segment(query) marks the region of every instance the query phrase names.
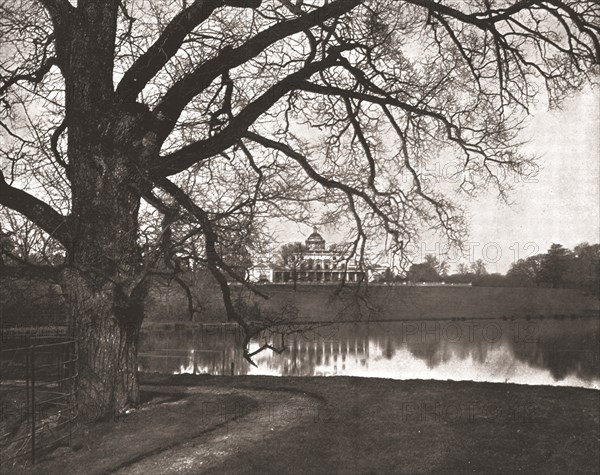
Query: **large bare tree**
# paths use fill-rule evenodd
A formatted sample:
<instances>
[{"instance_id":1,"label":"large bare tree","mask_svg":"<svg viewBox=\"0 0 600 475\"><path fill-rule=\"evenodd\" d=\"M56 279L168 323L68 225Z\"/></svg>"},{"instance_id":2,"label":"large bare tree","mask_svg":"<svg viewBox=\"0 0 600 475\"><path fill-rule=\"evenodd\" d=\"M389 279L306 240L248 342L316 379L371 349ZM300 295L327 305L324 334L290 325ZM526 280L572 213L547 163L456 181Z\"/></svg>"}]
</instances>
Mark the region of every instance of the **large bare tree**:
<instances>
[{"instance_id":1,"label":"large bare tree","mask_svg":"<svg viewBox=\"0 0 600 475\"><path fill-rule=\"evenodd\" d=\"M120 411L139 400L136 355L147 278L155 268L178 268L177 249L192 239L202 246L201 258L221 285L228 314L248 331L252 330L233 306L225 274L237 275L219 252L233 235L237 240L256 232L256 220L268 216L305 217L311 201L320 200L331 218L354 221L354 252L360 253L369 237L385 237L390 251L400 251L423 225L440 230L450 241L461 241L465 224L459 209L434 184L422 180L422 165L443 155L461 161L462 190L469 194L492 185L502 195L507 189L507 176L525 172L529 158L519 154L519 131L531 105L543 95L552 107L595 76L600 54L600 7L596 0L264 0L8 0L0 5L0 131L3 140L0 203L35 224L64 249L65 263L52 268L41 265L35 271L61 283L69 303L71 327L81 342L79 393L80 413L89 419Z\"/></svg>"}]
</instances>

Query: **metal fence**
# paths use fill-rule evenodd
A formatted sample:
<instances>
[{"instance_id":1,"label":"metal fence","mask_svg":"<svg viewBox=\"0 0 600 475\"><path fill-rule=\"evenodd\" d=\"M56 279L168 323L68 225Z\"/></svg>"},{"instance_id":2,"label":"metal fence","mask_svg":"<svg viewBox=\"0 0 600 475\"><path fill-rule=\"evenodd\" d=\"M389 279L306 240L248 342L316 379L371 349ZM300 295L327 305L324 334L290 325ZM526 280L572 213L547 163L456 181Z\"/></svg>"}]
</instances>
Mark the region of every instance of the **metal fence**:
<instances>
[{"instance_id":1,"label":"metal fence","mask_svg":"<svg viewBox=\"0 0 600 475\"><path fill-rule=\"evenodd\" d=\"M23 335L7 337L3 335L0 351L0 467L6 468L20 464L34 464L56 447L70 442L73 433L77 412L75 397L77 373L77 342L64 336L47 336Z\"/></svg>"}]
</instances>

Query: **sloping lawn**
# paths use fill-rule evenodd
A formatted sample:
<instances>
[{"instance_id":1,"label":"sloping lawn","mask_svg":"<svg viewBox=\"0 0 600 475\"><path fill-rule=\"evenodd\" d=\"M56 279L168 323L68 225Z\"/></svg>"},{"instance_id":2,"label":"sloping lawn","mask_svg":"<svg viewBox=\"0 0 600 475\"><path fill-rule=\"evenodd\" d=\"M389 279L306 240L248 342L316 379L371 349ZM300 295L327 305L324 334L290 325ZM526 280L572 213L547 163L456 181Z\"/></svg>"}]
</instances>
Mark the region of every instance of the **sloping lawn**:
<instances>
[{"instance_id":1,"label":"sloping lawn","mask_svg":"<svg viewBox=\"0 0 600 475\"><path fill-rule=\"evenodd\" d=\"M145 376L141 380L156 393L179 394L177 401L160 402L133 413L121 420L88 427L85 440L75 450L62 448L55 458L34 467L36 473L153 473L139 470L144 460L151 456L163 473L255 473L290 474L461 473L600 473L600 391L574 388L443 381L406 381L344 377L320 378L169 376ZM243 430L248 443L212 455L210 465L197 458L197 447L228 444L228 436ZM190 453L185 468L172 466L168 461L174 450L185 455L189 447ZM207 402L221 401L232 408L244 406L247 410L223 410L223 406L205 406ZM286 395L293 395L294 406L286 405Z\"/></svg>"}]
</instances>

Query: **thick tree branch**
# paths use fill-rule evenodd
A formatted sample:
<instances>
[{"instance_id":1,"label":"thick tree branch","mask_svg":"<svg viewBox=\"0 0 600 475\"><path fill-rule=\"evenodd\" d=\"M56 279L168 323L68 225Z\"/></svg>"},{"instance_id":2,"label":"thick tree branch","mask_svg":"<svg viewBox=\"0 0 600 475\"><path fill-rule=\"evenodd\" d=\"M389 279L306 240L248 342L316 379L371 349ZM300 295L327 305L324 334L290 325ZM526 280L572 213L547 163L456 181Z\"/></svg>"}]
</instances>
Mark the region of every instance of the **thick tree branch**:
<instances>
[{"instance_id":1,"label":"thick tree branch","mask_svg":"<svg viewBox=\"0 0 600 475\"><path fill-rule=\"evenodd\" d=\"M5 81L0 88L0 98L4 95L9 88L20 81L27 81L31 83L37 84L41 82L45 75L49 72L52 67L57 64L56 59L57 58L51 57L44 61L40 67L35 71L31 73L27 74L16 74Z\"/></svg>"},{"instance_id":2,"label":"thick tree branch","mask_svg":"<svg viewBox=\"0 0 600 475\"><path fill-rule=\"evenodd\" d=\"M221 131L210 138L201 140L184 147L179 150L159 159L158 163L151 167L151 173L153 177L169 176L184 170L194 164L219 153L234 145L251 125L266 111L281 98L291 91L298 88L310 76L335 64L341 49L333 50L331 55L323 60L311 63L272 86L260 96L243 109L236 117L232 118L227 126Z\"/></svg>"},{"instance_id":3,"label":"thick tree branch","mask_svg":"<svg viewBox=\"0 0 600 475\"><path fill-rule=\"evenodd\" d=\"M52 153L56 161L65 169L65 173L69 176L69 168L67 163L65 162L58 149L58 141L61 135L67 128L67 122L65 117L62 122L52 134L50 141L50 145Z\"/></svg>"},{"instance_id":4,"label":"thick tree branch","mask_svg":"<svg viewBox=\"0 0 600 475\"><path fill-rule=\"evenodd\" d=\"M229 285L224 275L219 268L224 264L220 258L216 250L217 236L212 227L207 213L190 199L185 192L172 182L164 178L158 184L161 188L171 195L181 206L198 219L204 233L206 258L209 269L221 288L225 307L228 318L235 320L248 334L249 328L247 322L236 312L231 295Z\"/></svg>"},{"instance_id":5,"label":"thick tree branch","mask_svg":"<svg viewBox=\"0 0 600 475\"><path fill-rule=\"evenodd\" d=\"M0 281L6 279L29 279L34 280L49 281L57 283L61 283L61 273L64 268L64 266L41 265L28 263L22 263L15 265L0 265Z\"/></svg>"},{"instance_id":6,"label":"thick tree branch","mask_svg":"<svg viewBox=\"0 0 600 475\"><path fill-rule=\"evenodd\" d=\"M161 35L149 49L137 59L125 74L118 86L116 91L117 99L126 102L133 102L149 81L173 56L178 51L187 35L210 16L215 9L223 5L222 1L216 0L198 0L174 17Z\"/></svg>"},{"instance_id":7,"label":"thick tree branch","mask_svg":"<svg viewBox=\"0 0 600 475\"><path fill-rule=\"evenodd\" d=\"M433 0L404 0L408 3L425 8L430 11L449 16L454 18L464 23L472 24L484 30L489 29L490 25L498 22L529 8L536 3L543 3L538 0L524 0L518 1L508 8L500 10L486 10L470 13L465 13L460 10Z\"/></svg>"},{"instance_id":8,"label":"thick tree branch","mask_svg":"<svg viewBox=\"0 0 600 475\"><path fill-rule=\"evenodd\" d=\"M361 3L361 0L336 0L297 18L279 22L273 26L262 31L237 48L225 48L215 57L207 61L173 85L154 110L155 116L163 122L162 139L166 138L174 126L180 114L188 103L211 84L213 80L232 68L236 67L255 57L271 45L282 39L320 24L331 18L338 17L348 12Z\"/></svg>"},{"instance_id":9,"label":"thick tree branch","mask_svg":"<svg viewBox=\"0 0 600 475\"><path fill-rule=\"evenodd\" d=\"M178 187L176 184L165 178L156 180L156 184L175 199L178 204L195 218L200 224L205 238L206 248L206 259L209 267L214 266L211 270L219 282L220 281L215 272L220 273L223 278L222 270L240 283L244 285L261 297L267 299L267 295L248 285L248 282L237 275L230 266L225 263L217 251L217 246L218 236L214 229L213 224L207 212L196 204L192 200L185 191Z\"/></svg>"},{"instance_id":10,"label":"thick tree branch","mask_svg":"<svg viewBox=\"0 0 600 475\"><path fill-rule=\"evenodd\" d=\"M64 74L68 67L68 61L67 57L69 36L71 35L71 25L76 8L71 5L68 0L38 0L41 5L45 8L51 18L54 29L54 33L56 48L58 59L58 64Z\"/></svg>"},{"instance_id":11,"label":"thick tree branch","mask_svg":"<svg viewBox=\"0 0 600 475\"><path fill-rule=\"evenodd\" d=\"M20 213L37 225L53 238L57 240L66 247L69 247L71 240L71 235L68 224L68 219L60 214L47 204L31 195L8 184L5 179L4 175L0 170L0 204L12 209Z\"/></svg>"},{"instance_id":12,"label":"thick tree branch","mask_svg":"<svg viewBox=\"0 0 600 475\"><path fill-rule=\"evenodd\" d=\"M68 0L38 0L46 9L55 24L61 24L67 21L67 15L76 9L70 4Z\"/></svg>"}]
</instances>

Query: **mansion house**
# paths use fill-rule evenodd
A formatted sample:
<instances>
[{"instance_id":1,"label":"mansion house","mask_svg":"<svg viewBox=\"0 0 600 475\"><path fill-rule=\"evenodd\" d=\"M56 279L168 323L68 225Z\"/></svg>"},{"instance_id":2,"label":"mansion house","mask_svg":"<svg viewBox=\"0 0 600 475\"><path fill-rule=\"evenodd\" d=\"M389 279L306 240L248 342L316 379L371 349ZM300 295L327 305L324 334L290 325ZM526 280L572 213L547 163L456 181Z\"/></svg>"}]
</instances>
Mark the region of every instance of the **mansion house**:
<instances>
[{"instance_id":1,"label":"mansion house","mask_svg":"<svg viewBox=\"0 0 600 475\"><path fill-rule=\"evenodd\" d=\"M347 259L342 251L336 250L334 246L327 250L325 240L314 227L312 234L306 239L304 248L299 245L297 252L292 252L289 257L288 264L271 264L263 266L255 266L249 270L249 281L257 281L277 283L299 282L316 283L339 282L345 277L347 282L371 281L375 275L385 270L379 268L367 271L360 268L356 259Z\"/></svg>"}]
</instances>

